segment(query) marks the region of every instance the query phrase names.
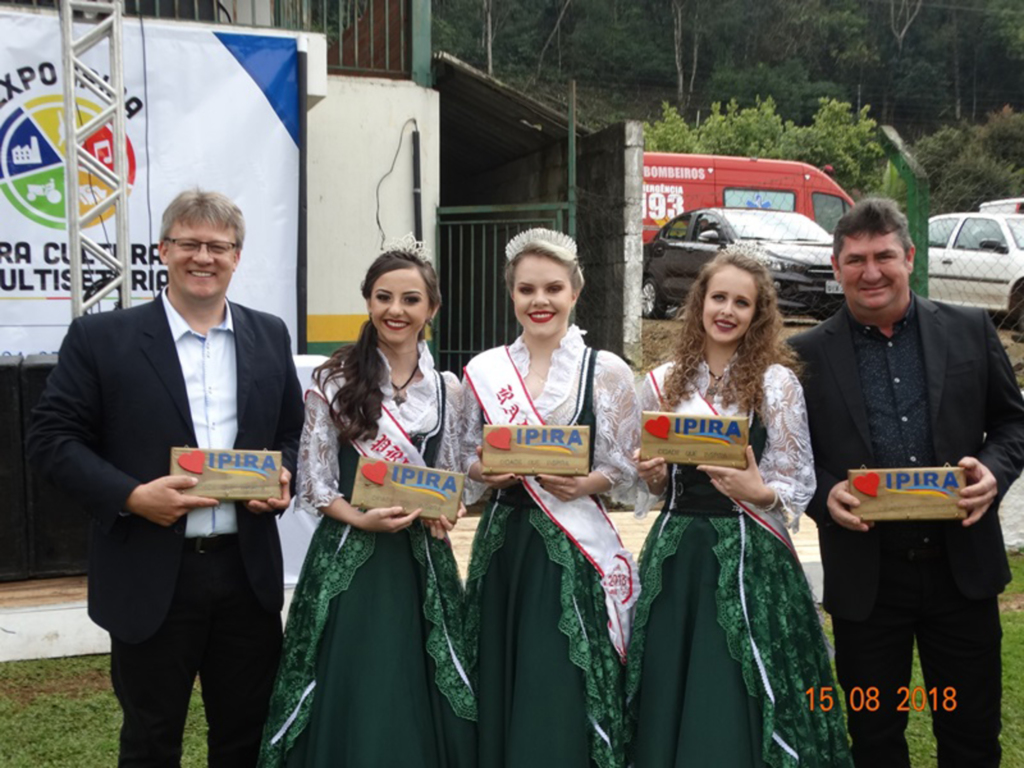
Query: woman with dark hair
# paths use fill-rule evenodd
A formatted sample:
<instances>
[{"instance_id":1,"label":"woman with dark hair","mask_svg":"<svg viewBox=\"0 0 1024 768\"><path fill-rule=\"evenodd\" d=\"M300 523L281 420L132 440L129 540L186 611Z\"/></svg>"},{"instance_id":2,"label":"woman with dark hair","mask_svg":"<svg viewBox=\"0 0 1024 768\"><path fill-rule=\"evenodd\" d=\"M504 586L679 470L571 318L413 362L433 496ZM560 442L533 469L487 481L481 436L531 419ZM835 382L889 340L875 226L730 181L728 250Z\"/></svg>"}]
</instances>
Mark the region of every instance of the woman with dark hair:
<instances>
[{"instance_id":1,"label":"woman with dark hair","mask_svg":"<svg viewBox=\"0 0 1024 768\"><path fill-rule=\"evenodd\" d=\"M463 657L462 587L446 532L453 526L446 520L418 520L419 511L398 507L360 510L348 503L360 455L450 470L456 469L463 392L455 375L437 373L424 340L424 329L441 304L436 274L412 240L377 257L361 286L369 315L355 344L339 348L314 374L314 385L307 394L305 424L300 444L297 494L302 505L324 515L312 540L289 612L283 652L260 756L260 766L414 766L426 768L475 768L476 702Z\"/></svg>"},{"instance_id":2,"label":"woman with dark hair","mask_svg":"<svg viewBox=\"0 0 1024 768\"><path fill-rule=\"evenodd\" d=\"M649 534L641 558L641 585L627 675L627 702L632 735L630 755L636 768L681 768L696 765L838 768L851 766L840 702L813 598L788 533L813 496L816 482L802 388L796 376L796 356L781 339L782 322L770 273L754 252L733 246L703 267L686 300L674 360L650 372L641 386L641 409L701 416L746 416L750 419L746 468L668 465L662 457L638 462L638 472L651 494L668 497ZM817 696L830 691L834 706L825 712ZM637 508L642 513L651 504L648 497ZM808 689L815 691L814 705L809 704Z\"/></svg>"},{"instance_id":3,"label":"woman with dark hair","mask_svg":"<svg viewBox=\"0 0 1024 768\"><path fill-rule=\"evenodd\" d=\"M533 228L515 237L507 246L506 281L523 334L510 345L494 348L474 357L465 368L467 422L462 456L471 478L496 490L477 528L467 582L467 638L479 689L479 765L489 768L556 766L563 768L620 768L624 760L623 673L631 610L637 591L636 570L598 496L616 490L631 497L637 473L631 457L639 437L639 417L632 373L624 361L609 352L591 350L569 317L584 284L574 241L563 233ZM483 474L477 453L484 424L588 425L591 437L590 474L582 476Z\"/></svg>"}]
</instances>

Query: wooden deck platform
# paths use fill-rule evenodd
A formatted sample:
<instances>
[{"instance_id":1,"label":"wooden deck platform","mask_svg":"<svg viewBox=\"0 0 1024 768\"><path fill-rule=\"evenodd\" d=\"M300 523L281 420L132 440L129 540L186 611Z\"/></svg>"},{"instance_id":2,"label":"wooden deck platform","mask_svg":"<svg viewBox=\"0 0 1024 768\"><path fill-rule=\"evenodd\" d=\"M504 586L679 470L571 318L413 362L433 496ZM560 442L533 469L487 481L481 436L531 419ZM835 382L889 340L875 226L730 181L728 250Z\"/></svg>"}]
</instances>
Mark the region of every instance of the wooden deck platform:
<instances>
[{"instance_id":1,"label":"wooden deck platform","mask_svg":"<svg viewBox=\"0 0 1024 768\"><path fill-rule=\"evenodd\" d=\"M88 618L86 599L86 577L80 576L7 583L0 583L0 662L26 659L49 658L109 652L109 636ZM815 524L808 517L802 517L800 532L793 537L797 551L816 597L821 598L822 575ZM653 513L640 520L627 511L610 513L628 550L638 555L647 534L657 515ZM480 518L470 517L460 522L452 535L453 549L461 571L465 577L473 537ZM292 590L286 589L285 613L289 607Z\"/></svg>"},{"instance_id":2,"label":"wooden deck platform","mask_svg":"<svg viewBox=\"0 0 1024 768\"><path fill-rule=\"evenodd\" d=\"M87 586L85 576L70 577L6 583L0 583L0 609L20 609L70 603L85 603Z\"/></svg>"}]
</instances>

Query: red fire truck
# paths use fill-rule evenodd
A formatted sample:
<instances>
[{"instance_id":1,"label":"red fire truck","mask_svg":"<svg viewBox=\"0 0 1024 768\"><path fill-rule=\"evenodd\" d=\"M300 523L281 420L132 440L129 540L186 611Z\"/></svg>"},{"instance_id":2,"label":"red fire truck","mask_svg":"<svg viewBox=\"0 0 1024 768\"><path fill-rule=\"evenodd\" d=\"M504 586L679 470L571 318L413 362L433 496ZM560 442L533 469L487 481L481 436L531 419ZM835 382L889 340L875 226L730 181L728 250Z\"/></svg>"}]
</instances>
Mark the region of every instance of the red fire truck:
<instances>
[{"instance_id":1,"label":"red fire truck","mask_svg":"<svg viewBox=\"0 0 1024 768\"><path fill-rule=\"evenodd\" d=\"M756 208L799 212L809 217L831 233L841 215L853 205L853 199L824 171L802 162L707 155L646 152L644 156L643 179L643 208L644 242L648 242L665 223L681 213L698 208Z\"/></svg>"}]
</instances>

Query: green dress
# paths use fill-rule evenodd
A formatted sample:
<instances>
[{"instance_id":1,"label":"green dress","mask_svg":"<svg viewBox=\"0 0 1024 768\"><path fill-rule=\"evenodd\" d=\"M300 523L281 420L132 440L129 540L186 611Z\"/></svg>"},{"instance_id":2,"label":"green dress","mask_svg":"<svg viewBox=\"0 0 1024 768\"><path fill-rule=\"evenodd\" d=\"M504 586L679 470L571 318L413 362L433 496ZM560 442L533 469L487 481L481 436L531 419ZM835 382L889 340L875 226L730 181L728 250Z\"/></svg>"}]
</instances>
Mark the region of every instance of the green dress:
<instances>
[{"instance_id":1,"label":"green dress","mask_svg":"<svg viewBox=\"0 0 1024 768\"><path fill-rule=\"evenodd\" d=\"M488 768L617 768L624 764L623 665L609 638L604 593L596 570L520 485L498 493L481 517L474 541L467 583L467 635L475 678L479 687L479 765ZM593 373L596 366L590 366L577 423L596 428L593 400Z\"/></svg>"},{"instance_id":2,"label":"green dress","mask_svg":"<svg viewBox=\"0 0 1024 768\"><path fill-rule=\"evenodd\" d=\"M313 537L288 615L282 659L275 685L259 761L260 766L320 766L324 768L476 768L476 703L464 663L462 586L449 542L436 540L419 522L395 534L365 532L324 516ZM340 491L347 496L352 486L359 454L345 444L339 450ZM423 445L413 436L429 465L433 465L440 439L438 434Z\"/></svg>"},{"instance_id":3,"label":"green dress","mask_svg":"<svg viewBox=\"0 0 1024 768\"><path fill-rule=\"evenodd\" d=\"M829 712L810 711L806 689L835 686L819 619L807 581L798 560L773 534L734 509L732 502L712 486L706 475L692 467L674 465L666 504L647 537L640 564L642 588L635 619L627 673L628 716L632 735L629 752L635 768L689 768L693 766L852 768L844 722L839 705ZM766 429L755 420L750 437L759 463L766 440ZM744 616L741 589L749 612Z\"/></svg>"}]
</instances>

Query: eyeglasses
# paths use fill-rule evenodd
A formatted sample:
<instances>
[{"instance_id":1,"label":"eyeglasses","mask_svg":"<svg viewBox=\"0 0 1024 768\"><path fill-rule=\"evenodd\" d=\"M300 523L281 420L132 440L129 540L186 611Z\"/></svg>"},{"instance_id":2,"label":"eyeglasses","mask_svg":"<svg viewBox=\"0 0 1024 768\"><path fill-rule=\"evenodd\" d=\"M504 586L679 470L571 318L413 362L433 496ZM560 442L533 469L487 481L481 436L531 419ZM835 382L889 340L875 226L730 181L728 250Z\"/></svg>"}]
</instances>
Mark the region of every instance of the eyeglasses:
<instances>
[{"instance_id":1,"label":"eyeglasses","mask_svg":"<svg viewBox=\"0 0 1024 768\"><path fill-rule=\"evenodd\" d=\"M208 253L214 256L224 256L234 251L237 247L237 243L222 241L201 241L192 239L172 238L167 237L165 240L173 244L181 251L186 254L191 255L199 253L203 246L206 246Z\"/></svg>"}]
</instances>

